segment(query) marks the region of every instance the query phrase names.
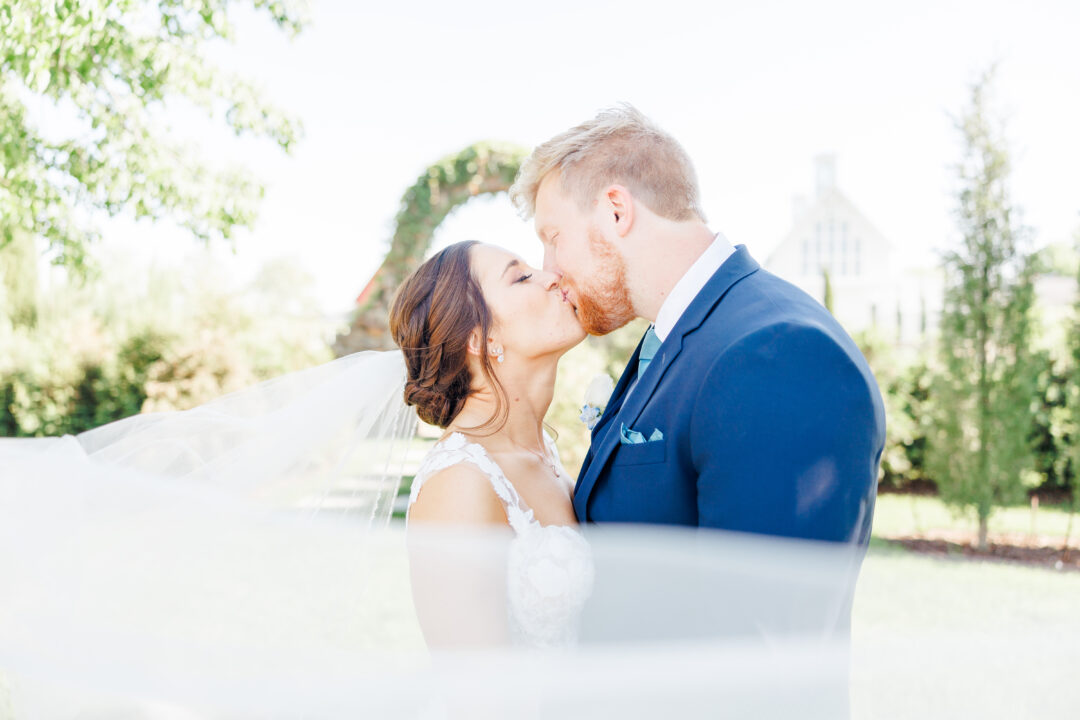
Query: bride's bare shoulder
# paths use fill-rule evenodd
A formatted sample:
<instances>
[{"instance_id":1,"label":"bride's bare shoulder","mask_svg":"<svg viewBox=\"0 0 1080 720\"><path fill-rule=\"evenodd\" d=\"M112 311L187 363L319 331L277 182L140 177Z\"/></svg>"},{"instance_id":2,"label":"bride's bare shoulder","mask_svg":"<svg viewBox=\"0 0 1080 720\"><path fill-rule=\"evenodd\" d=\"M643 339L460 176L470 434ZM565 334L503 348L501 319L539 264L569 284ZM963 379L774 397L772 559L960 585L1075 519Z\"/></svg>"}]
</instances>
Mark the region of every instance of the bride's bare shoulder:
<instances>
[{"instance_id":1,"label":"bride's bare shoulder","mask_svg":"<svg viewBox=\"0 0 1080 720\"><path fill-rule=\"evenodd\" d=\"M487 475L471 463L461 462L438 471L427 477L410 509L409 516L410 523L427 523L471 525L508 524L506 512Z\"/></svg>"}]
</instances>

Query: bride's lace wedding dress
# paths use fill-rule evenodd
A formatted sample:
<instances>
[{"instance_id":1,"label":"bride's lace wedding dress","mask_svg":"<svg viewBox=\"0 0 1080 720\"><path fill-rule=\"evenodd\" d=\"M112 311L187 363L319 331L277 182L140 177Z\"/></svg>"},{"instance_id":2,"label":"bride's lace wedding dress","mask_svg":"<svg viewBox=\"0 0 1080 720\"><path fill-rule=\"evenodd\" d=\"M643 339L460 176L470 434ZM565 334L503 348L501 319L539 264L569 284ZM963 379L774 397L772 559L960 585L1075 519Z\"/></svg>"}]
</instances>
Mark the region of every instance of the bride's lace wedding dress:
<instances>
[{"instance_id":1,"label":"bride's lace wedding dress","mask_svg":"<svg viewBox=\"0 0 1080 720\"><path fill-rule=\"evenodd\" d=\"M427 479L438 472L460 463L469 463L484 473L504 506L509 524L514 532L507 561L507 615L514 644L536 647L565 647L573 644L576 638L581 611L592 589L594 570L588 544L575 527L554 525L541 525L498 465L482 446L455 432L436 444L423 460L413 481L409 502L410 509ZM545 433L546 450L555 460L561 477L567 478L552 439Z\"/></svg>"}]
</instances>

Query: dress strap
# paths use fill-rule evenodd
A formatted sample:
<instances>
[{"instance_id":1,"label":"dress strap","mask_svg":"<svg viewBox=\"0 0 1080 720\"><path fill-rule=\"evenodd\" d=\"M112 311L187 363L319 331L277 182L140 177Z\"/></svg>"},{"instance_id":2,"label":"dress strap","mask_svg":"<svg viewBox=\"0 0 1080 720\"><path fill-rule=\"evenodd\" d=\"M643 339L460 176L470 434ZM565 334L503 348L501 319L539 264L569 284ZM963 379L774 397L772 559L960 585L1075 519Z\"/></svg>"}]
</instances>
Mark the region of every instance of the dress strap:
<instances>
[{"instance_id":1,"label":"dress strap","mask_svg":"<svg viewBox=\"0 0 1080 720\"><path fill-rule=\"evenodd\" d=\"M455 432L435 445L423 461L413 481L409 501L409 509L416 500L424 482L431 476L444 469L465 462L472 464L487 476L495 493L503 503L509 523L516 533L520 533L535 521L532 510L527 507L516 490L498 465L481 445L469 441L460 433Z\"/></svg>"}]
</instances>

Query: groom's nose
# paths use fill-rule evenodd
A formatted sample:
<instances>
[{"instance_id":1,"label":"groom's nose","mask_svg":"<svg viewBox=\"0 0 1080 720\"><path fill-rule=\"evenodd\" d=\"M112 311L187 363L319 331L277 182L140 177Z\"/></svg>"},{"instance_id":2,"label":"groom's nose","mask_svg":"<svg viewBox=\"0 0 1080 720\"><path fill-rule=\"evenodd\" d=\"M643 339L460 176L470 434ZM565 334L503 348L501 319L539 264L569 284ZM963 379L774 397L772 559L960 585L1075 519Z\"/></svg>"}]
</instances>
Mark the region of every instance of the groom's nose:
<instances>
[{"instance_id":1,"label":"groom's nose","mask_svg":"<svg viewBox=\"0 0 1080 720\"><path fill-rule=\"evenodd\" d=\"M561 273L556 262L554 251L550 247L545 247L543 259L543 269L545 272L552 273L558 277L556 278L561 278Z\"/></svg>"}]
</instances>

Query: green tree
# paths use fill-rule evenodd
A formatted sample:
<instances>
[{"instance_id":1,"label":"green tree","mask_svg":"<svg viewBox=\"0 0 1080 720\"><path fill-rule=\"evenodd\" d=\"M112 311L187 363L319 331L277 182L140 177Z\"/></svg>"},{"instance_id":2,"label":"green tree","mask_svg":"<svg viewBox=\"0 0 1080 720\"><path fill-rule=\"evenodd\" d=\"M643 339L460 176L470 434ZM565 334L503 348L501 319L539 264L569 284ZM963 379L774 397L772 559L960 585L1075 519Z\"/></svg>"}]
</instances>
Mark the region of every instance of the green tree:
<instances>
[{"instance_id":1,"label":"green tree","mask_svg":"<svg viewBox=\"0 0 1080 720\"><path fill-rule=\"evenodd\" d=\"M958 248L945 256L946 286L940 336L941 368L932 387L936 410L929 443L928 466L944 500L956 507L973 510L978 522L978 544L986 548L988 520L995 508L1024 499L1025 476L1032 466L1034 454L1031 445L1038 362L1032 350L1035 261L1021 251L1024 233L1007 189L1011 163L1002 130L992 114L990 95L994 78L992 68L972 86L970 105L957 124L963 139L963 156L956 169L959 182L955 214L962 238Z\"/></svg>"},{"instance_id":2,"label":"green tree","mask_svg":"<svg viewBox=\"0 0 1080 720\"><path fill-rule=\"evenodd\" d=\"M79 270L85 267L88 251L98 237L94 216L132 212L136 218L170 219L204 241L231 237L235 227L251 225L263 188L245 171L219 167L179 140L164 120L169 108L194 106L235 133L269 138L287 152L300 133L297 121L265 103L250 82L209 62L206 51L215 41L231 39L233 30L228 13L235 0L44 0L13 2L0 0L0 250L24 233L45 243L57 263ZM297 9L290 0L250 0L284 31L295 34L303 24ZM37 118L44 111L51 121L44 129Z\"/></svg>"},{"instance_id":3,"label":"green tree","mask_svg":"<svg viewBox=\"0 0 1080 720\"><path fill-rule=\"evenodd\" d=\"M823 304L830 314L835 315L834 308L834 293L829 271L827 268L822 270L823 276L824 291L823 292Z\"/></svg>"},{"instance_id":4,"label":"green tree","mask_svg":"<svg viewBox=\"0 0 1080 720\"><path fill-rule=\"evenodd\" d=\"M38 286L37 267L37 255L33 238L24 231L12 236L12 240L0 249L0 319L5 317L15 324L31 327L36 323Z\"/></svg>"},{"instance_id":5,"label":"green tree","mask_svg":"<svg viewBox=\"0 0 1080 720\"><path fill-rule=\"evenodd\" d=\"M1068 450L1075 432L1070 419L1069 386L1073 380L1071 363L1054 357L1047 351L1038 355L1042 365L1039 371L1036 401L1034 405L1033 447L1036 453L1034 468L1039 478L1038 491L1054 497L1069 489L1073 473Z\"/></svg>"},{"instance_id":6,"label":"green tree","mask_svg":"<svg viewBox=\"0 0 1080 720\"><path fill-rule=\"evenodd\" d=\"M1064 383L1064 407L1060 410L1063 429L1059 442L1064 448L1063 458L1070 482L1070 534L1072 529L1072 519L1080 508L1080 488L1076 479L1080 469L1080 297L1078 297L1074 309L1074 319L1066 337L1069 356L1069 364ZM1078 251L1080 251L1080 229L1074 234ZM1080 287L1080 268L1077 272L1078 287ZM1063 470L1061 474L1065 476L1067 472Z\"/></svg>"}]
</instances>

